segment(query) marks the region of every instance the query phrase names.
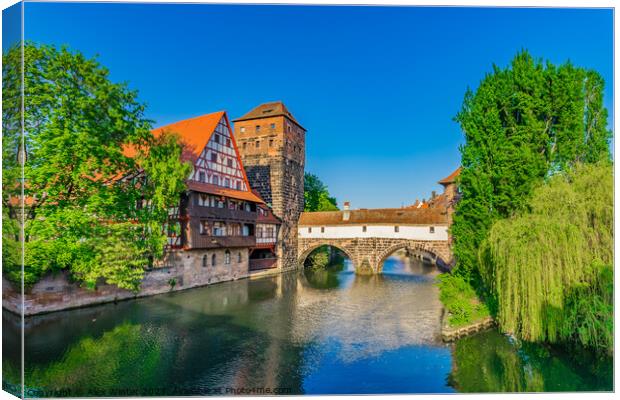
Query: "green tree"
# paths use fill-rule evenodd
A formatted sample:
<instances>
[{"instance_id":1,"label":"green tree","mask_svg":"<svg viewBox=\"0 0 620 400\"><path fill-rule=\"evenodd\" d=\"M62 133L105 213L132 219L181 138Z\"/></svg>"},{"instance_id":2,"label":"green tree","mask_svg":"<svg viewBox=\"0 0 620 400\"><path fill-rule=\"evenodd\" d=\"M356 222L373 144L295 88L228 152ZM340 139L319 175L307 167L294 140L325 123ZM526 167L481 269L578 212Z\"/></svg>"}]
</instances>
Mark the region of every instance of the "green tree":
<instances>
[{"instance_id":1,"label":"green tree","mask_svg":"<svg viewBox=\"0 0 620 400\"><path fill-rule=\"evenodd\" d=\"M599 165L580 164L568 173L557 173L545 184L534 189L528 210L495 223L481 249L482 275L497 296L499 322L502 328L530 341L573 342L610 354L613 350L613 177L611 164L605 162Z\"/></svg>"},{"instance_id":2,"label":"green tree","mask_svg":"<svg viewBox=\"0 0 620 400\"><path fill-rule=\"evenodd\" d=\"M172 132L155 138L151 133L151 122L144 117L145 106L137 101L137 92L128 89L126 84L111 83L108 71L95 60L64 48L27 43L24 48L24 139L26 153L24 193L29 204L24 229L26 238L24 276L26 283L33 283L46 272L68 268L74 278L93 288L100 278L120 287L134 290L138 288L145 267L162 256L166 238L164 230L169 208L176 205L191 166L181 162L181 144ZM20 60L18 47L10 50L4 58L3 76L19 69L12 65ZM2 113L9 115L19 106L20 97L11 95ZM10 129L3 137L3 144L19 142L20 129ZM8 265L4 272L12 279L20 279L19 265ZM3 188L19 188L13 175L3 181ZM10 208L10 189L3 197L4 204Z\"/></svg>"},{"instance_id":3,"label":"green tree","mask_svg":"<svg viewBox=\"0 0 620 400\"><path fill-rule=\"evenodd\" d=\"M609 144L611 133L607 128L607 112L602 103L604 82L598 73L566 63L558 67L535 60L525 51L517 54L508 68L493 67L493 72L486 75L475 92L467 91L462 108L455 119L460 124L466 140L461 149L463 167L459 184L461 195L451 228L454 239L454 252L457 262L455 272L472 282L479 281L478 260L478 248L486 237L493 222L510 216L528 206L528 200L533 188L558 171L567 170L579 162L589 163L610 159Z\"/></svg>"},{"instance_id":4,"label":"green tree","mask_svg":"<svg viewBox=\"0 0 620 400\"><path fill-rule=\"evenodd\" d=\"M314 174L305 173L304 178L304 211L338 211L337 202L335 197L330 196L327 186Z\"/></svg>"}]
</instances>

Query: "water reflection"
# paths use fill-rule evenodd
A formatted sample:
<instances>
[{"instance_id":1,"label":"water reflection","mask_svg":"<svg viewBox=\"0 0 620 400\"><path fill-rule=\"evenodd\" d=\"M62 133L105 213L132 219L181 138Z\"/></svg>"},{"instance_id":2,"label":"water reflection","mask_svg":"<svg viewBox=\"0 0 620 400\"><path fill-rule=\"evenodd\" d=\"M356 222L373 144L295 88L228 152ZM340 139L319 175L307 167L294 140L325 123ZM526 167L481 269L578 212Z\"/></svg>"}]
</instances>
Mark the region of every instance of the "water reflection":
<instances>
[{"instance_id":1,"label":"water reflection","mask_svg":"<svg viewBox=\"0 0 620 400\"><path fill-rule=\"evenodd\" d=\"M186 395L227 394L226 388L256 387L287 388L290 394L353 393L417 393L461 391L508 390L515 388L538 388L533 379L524 386L502 361L510 349L492 337L483 344L462 341L452 350L438 339L441 308L433 281L436 273L414 260L394 258L386 261L382 275L356 276L347 262L321 271L301 271L258 280L244 280L135 300L34 317L26 319L25 342L26 382L28 387L45 390L71 388L70 396ZM5 386L19 380L19 318L4 311L3 360ZM555 363L543 367L557 369Z\"/></svg>"}]
</instances>

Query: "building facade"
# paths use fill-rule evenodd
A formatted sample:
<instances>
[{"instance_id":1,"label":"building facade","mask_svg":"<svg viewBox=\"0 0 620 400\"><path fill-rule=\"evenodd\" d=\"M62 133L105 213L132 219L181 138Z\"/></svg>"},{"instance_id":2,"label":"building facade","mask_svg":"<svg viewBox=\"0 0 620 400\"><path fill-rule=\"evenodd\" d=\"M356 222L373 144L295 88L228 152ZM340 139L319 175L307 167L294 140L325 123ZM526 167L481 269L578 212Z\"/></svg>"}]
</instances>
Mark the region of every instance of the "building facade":
<instances>
[{"instance_id":1,"label":"building facade","mask_svg":"<svg viewBox=\"0 0 620 400\"><path fill-rule=\"evenodd\" d=\"M278 268L283 269L295 268L297 261L297 229L299 217L303 210L304 202L305 130L293 116L282 102L273 102L259 105L243 116L234 120L234 132L250 186L257 191L276 217L280 219L282 223L279 230L277 243L275 248Z\"/></svg>"},{"instance_id":2,"label":"building facade","mask_svg":"<svg viewBox=\"0 0 620 400\"><path fill-rule=\"evenodd\" d=\"M192 274L192 280L206 284L245 277L250 272L250 254L256 245L256 233L259 207L264 206L263 200L252 191L246 176L227 115L222 111L174 123L154 130L153 134L158 135L164 132L173 132L179 135L184 147L182 158L193 165L192 172L186 181L187 189L181 196L179 206L171 210L171 218L169 223L167 256L164 261L164 266L182 267Z\"/></svg>"}]
</instances>

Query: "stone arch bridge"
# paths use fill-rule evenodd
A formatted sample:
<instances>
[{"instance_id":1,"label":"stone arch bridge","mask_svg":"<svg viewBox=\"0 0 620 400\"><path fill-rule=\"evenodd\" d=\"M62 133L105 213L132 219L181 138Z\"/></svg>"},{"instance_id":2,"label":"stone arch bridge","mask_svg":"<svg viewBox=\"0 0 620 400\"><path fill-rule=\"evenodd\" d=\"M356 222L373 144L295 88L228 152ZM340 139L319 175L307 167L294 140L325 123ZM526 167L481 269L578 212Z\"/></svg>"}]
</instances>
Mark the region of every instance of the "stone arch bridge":
<instances>
[{"instance_id":1,"label":"stone arch bridge","mask_svg":"<svg viewBox=\"0 0 620 400\"><path fill-rule=\"evenodd\" d=\"M302 265L311 252L320 247L327 245L337 248L347 255L353 264L357 273L366 274L380 273L384 262L390 255L401 249L407 250L409 254L417 255L435 263L440 270L447 271L452 264L452 254L450 249L448 232L449 216L446 208L431 208L371 209L349 210L345 204L345 210L341 211L302 213L298 228L298 264Z\"/></svg>"}]
</instances>

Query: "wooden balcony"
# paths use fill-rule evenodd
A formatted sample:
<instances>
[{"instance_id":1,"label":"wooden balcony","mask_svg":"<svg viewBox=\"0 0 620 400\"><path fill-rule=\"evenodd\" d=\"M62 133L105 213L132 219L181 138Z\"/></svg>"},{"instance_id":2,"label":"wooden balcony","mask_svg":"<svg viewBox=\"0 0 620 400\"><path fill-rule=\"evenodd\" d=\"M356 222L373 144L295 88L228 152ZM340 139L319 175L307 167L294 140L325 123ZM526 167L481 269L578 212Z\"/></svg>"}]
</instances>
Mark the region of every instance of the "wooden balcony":
<instances>
[{"instance_id":1,"label":"wooden balcony","mask_svg":"<svg viewBox=\"0 0 620 400\"><path fill-rule=\"evenodd\" d=\"M258 270L274 268L277 266L277 258L261 258L259 259L250 259L249 262L249 269L252 270Z\"/></svg>"},{"instance_id":2,"label":"wooden balcony","mask_svg":"<svg viewBox=\"0 0 620 400\"><path fill-rule=\"evenodd\" d=\"M257 218L257 213L255 212L233 209L210 207L192 205L188 210L189 217L195 217L204 218L212 220L230 221L251 223L255 223Z\"/></svg>"},{"instance_id":3,"label":"wooden balcony","mask_svg":"<svg viewBox=\"0 0 620 400\"><path fill-rule=\"evenodd\" d=\"M196 249L231 248L240 247L254 247L256 243L256 239L255 236L212 236L202 235L198 233L191 234L191 247L189 248Z\"/></svg>"}]
</instances>

